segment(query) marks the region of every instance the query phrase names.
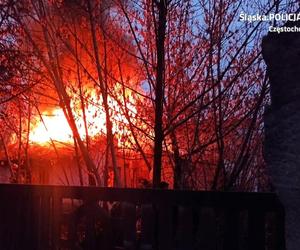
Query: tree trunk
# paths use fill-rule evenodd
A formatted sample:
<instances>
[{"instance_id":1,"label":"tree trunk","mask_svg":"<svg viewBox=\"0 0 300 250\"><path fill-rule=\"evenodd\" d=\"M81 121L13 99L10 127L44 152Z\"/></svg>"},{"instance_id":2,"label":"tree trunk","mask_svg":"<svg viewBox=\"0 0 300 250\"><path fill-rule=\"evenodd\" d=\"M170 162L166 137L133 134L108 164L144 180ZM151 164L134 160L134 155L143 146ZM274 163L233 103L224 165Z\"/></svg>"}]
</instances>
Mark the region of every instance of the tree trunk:
<instances>
[{"instance_id":1,"label":"tree trunk","mask_svg":"<svg viewBox=\"0 0 300 250\"><path fill-rule=\"evenodd\" d=\"M108 82L104 83L100 61L99 55L99 51L96 34L95 19L93 13L93 9L91 1L90 0L86 3L88 3L88 7L91 29L91 33L93 42L94 52L96 64L98 76L99 84L103 101L104 111L105 109L106 120L107 138L110 149L114 174L114 182L116 187L120 187L121 185L120 177L118 169L115 149L114 142L114 138L112 128L112 124L109 112L108 99L107 87L107 83Z\"/></svg>"},{"instance_id":2,"label":"tree trunk","mask_svg":"<svg viewBox=\"0 0 300 250\"><path fill-rule=\"evenodd\" d=\"M164 87L164 83L165 61L165 47L164 47L166 27L167 5L166 1L160 0L157 6L159 13L157 29L156 36L157 64L156 74L155 95L155 123L154 130L155 134L154 143L154 149L153 172L153 187L158 188L160 184L161 180L162 156L162 145L164 136L163 133L163 109Z\"/></svg>"}]
</instances>

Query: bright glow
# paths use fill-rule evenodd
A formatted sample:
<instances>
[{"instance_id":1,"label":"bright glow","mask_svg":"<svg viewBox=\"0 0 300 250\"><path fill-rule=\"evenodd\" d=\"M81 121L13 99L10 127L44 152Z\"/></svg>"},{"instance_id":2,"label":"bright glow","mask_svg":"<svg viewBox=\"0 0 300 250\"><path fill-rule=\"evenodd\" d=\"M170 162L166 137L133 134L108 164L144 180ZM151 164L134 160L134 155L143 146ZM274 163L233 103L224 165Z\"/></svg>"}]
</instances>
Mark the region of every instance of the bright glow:
<instances>
[{"instance_id":1,"label":"bright glow","mask_svg":"<svg viewBox=\"0 0 300 250\"><path fill-rule=\"evenodd\" d=\"M64 115L62 110L58 109L56 109L51 112L45 111L47 112L43 112L42 117L45 124L44 126L43 122L38 122L37 125L32 130L30 134L30 140L37 143L42 144L46 143L50 141L50 137L53 140L65 142L71 142L72 138L72 133L67 121Z\"/></svg>"},{"instance_id":2,"label":"bright glow","mask_svg":"<svg viewBox=\"0 0 300 250\"><path fill-rule=\"evenodd\" d=\"M72 143L73 141L72 132L63 112L61 108L44 111L41 115L44 122L42 122L39 116L36 117L36 121L32 126L30 134L30 141L39 144L45 144L49 143L51 138L54 141L59 141L65 143ZM106 118L100 100L94 89L88 91L88 100L85 109L87 123L88 129L88 133L91 138L101 134L106 133ZM119 128L120 124L126 125L128 122L121 110L117 101L111 98L108 100L111 111L111 116L113 123L113 131L119 140L120 134L129 132L126 126L122 126L122 129ZM86 137L86 133L82 113L82 111L79 98L73 98L71 104L79 133L82 139ZM131 115L136 113L136 109L132 104L134 101L129 91L127 90L124 95L131 101L127 105ZM116 84L116 91L120 90ZM123 103L122 98L118 101Z\"/></svg>"}]
</instances>

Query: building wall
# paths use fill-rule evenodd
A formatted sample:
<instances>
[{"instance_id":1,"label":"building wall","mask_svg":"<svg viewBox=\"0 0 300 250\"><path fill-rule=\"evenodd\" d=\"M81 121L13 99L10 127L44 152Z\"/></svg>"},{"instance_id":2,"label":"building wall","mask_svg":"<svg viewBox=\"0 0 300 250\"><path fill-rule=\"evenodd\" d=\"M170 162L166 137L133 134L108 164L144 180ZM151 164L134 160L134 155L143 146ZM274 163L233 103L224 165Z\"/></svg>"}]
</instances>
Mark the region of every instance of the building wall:
<instances>
[{"instance_id":1,"label":"building wall","mask_svg":"<svg viewBox=\"0 0 300 250\"><path fill-rule=\"evenodd\" d=\"M267 72L270 80L271 96L271 105L267 108L265 116L265 158L272 177L273 183L285 208L286 214L286 230L287 250L298 250L300 245L300 33L284 33L278 34L270 32L263 42L263 55L267 65ZM300 23L293 23L287 25L298 25L300 28Z\"/></svg>"}]
</instances>

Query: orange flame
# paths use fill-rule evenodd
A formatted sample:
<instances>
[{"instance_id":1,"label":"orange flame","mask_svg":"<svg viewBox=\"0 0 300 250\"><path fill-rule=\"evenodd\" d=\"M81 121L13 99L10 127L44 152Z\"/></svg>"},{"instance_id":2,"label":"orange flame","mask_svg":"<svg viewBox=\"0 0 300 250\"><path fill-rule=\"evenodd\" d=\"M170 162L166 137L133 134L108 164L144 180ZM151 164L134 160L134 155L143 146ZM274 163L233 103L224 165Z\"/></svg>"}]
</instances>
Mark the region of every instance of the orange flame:
<instances>
[{"instance_id":1,"label":"orange flame","mask_svg":"<svg viewBox=\"0 0 300 250\"><path fill-rule=\"evenodd\" d=\"M36 121L32 126L30 134L30 142L44 145L50 142L51 140L66 143L72 143L73 139L72 132L62 109L61 108L57 108L50 111L45 111L41 113L42 120L40 117L36 117ZM106 133L106 117L102 107L101 102L97 96L96 92L93 89L89 91L89 101L85 111L88 130L88 135L92 138ZM112 111L111 117L113 121L113 131L117 136L118 140L118 134L124 133L124 127L128 122L121 110L119 103L111 97L108 98L109 105ZM71 103L79 133L82 138L86 138L86 133L84 123L82 116L82 111L78 103L73 99ZM136 113L136 109L132 104L134 101L131 95L130 91L126 90L126 96L129 97L130 101L129 105L130 113ZM118 128L121 123L123 123L122 130ZM128 135L128 131L126 131Z\"/></svg>"}]
</instances>

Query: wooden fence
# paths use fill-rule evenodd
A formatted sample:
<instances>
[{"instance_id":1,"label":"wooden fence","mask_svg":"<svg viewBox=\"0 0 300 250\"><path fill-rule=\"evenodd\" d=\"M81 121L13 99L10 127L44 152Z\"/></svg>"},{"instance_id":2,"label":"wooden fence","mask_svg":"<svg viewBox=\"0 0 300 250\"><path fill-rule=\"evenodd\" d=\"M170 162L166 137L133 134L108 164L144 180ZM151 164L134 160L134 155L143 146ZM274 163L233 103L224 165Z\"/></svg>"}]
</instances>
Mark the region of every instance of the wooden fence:
<instances>
[{"instance_id":1,"label":"wooden fence","mask_svg":"<svg viewBox=\"0 0 300 250\"><path fill-rule=\"evenodd\" d=\"M148 249L201 250L284 250L284 214L283 209L275 194L271 193L212 192L177 191L169 190L135 189L59 186L4 184L0 184L0 249L6 250L15 249L87 249L144 250Z\"/></svg>"}]
</instances>

